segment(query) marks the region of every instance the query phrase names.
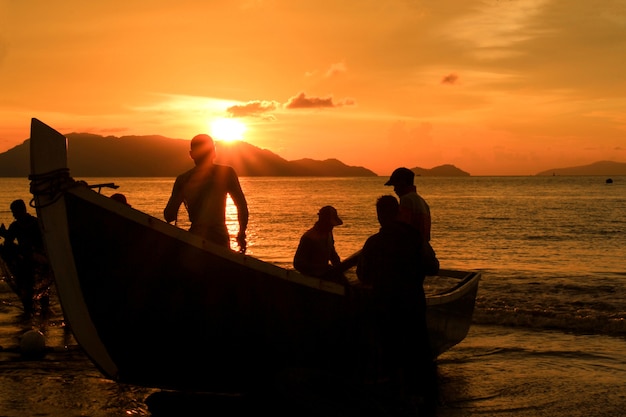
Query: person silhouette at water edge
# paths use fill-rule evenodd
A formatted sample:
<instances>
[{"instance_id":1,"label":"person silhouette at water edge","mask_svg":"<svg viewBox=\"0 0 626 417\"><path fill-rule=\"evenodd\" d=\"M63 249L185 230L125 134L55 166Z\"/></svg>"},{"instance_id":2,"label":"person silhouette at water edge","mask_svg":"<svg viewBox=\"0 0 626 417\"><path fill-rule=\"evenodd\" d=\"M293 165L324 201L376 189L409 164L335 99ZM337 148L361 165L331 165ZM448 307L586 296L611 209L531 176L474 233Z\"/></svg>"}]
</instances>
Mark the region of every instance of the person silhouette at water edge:
<instances>
[{"instance_id":1,"label":"person silhouette at water edge","mask_svg":"<svg viewBox=\"0 0 626 417\"><path fill-rule=\"evenodd\" d=\"M229 166L214 164L216 155L214 141L209 135L199 134L191 139L189 156L194 160L195 167L177 177L174 184L171 195L164 210L164 217L167 222L176 222L180 205L184 204L187 210L191 224L189 231L219 245L230 248L230 238L225 217L227 198L229 194L236 207L239 229L237 237L240 252L245 253L247 247L246 236L249 215L247 202L240 185L238 176L233 168Z\"/></svg>"},{"instance_id":2,"label":"person silhouette at water edge","mask_svg":"<svg viewBox=\"0 0 626 417\"><path fill-rule=\"evenodd\" d=\"M293 264L295 269L304 274L319 277L330 277L333 273L333 267L339 267L341 263L340 257L335 248L333 232L334 227L342 225L343 221L339 217L336 209L331 206L323 206L318 213L318 219L313 226L304 233L301 237L293 259Z\"/></svg>"},{"instance_id":3,"label":"person silhouette at water edge","mask_svg":"<svg viewBox=\"0 0 626 417\"><path fill-rule=\"evenodd\" d=\"M382 361L390 374L393 389L398 395L401 401L420 410L420 415L434 415L438 401L438 378L426 322L426 301L423 285L427 267L423 261L426 241L416 229L397 219L400 209L398 201L393 195L383 195L376 200L376 212L380 227L379 232L369 237L363 246L356 270L358 280L372 286L373 298L373 322L374 331L382 353Z\"/></svg>"},{"instance_id":4,"label":"person silhouette at water edge","mask_svg":"<svg viewBox=\"0 0 626 417\"><path fill-rule=\"evenodd\" d=\"M49 306L50 286L53 280L52 274L46 254L38 220L36 217L27 212L24 200L19 199L13 201L9 206L15 219L7 229L4 224L0 224L0 236L4 238L4 244L0 246L0 255L7 265L15 281L7 276L7 280L22 302L25 317L31 317L38 312L45 316L48 312Z\"/></svg>"}]
</instances>

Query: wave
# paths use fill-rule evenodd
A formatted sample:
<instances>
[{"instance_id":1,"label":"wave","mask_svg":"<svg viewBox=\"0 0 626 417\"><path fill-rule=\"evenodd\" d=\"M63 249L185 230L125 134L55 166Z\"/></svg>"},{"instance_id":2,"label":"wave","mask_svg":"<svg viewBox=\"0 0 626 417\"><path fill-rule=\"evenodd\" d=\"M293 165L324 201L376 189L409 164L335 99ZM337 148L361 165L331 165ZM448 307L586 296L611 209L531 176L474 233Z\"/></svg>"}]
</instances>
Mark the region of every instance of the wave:
<instances>
[{"instance_id":1,"label":"wave","mask_svg":"<svg viewBox=\"0 0 626 417\"><path fill-rule=\"evenodd\" d=\"M473 318L475 324L508 326L513 327L520 327L539 330L553 330L581 334L596 334L620 337L626 337L626 313L604 313L598 309L586 311L574 310L570 312L551 310L540 310L517 308L504 306L500 307L486 306L477 304Z\"/></svg>"}]
</instances>

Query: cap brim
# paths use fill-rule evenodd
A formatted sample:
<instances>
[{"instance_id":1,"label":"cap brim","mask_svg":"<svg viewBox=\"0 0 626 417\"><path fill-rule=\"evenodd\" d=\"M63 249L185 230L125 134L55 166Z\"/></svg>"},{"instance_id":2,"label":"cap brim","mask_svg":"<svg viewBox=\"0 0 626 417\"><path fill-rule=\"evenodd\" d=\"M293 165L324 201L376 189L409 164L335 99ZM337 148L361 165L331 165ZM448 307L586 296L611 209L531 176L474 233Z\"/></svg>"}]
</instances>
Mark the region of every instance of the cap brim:
<instances>
[{"instance_id":1,"label":"cap brim","mask_svg":"<svg viewBox=\"0 0 626 417\"><path fill-rule=\"evenodd\" d=\"M392 181L390 180L388 181L383 185L387 186L394 185Z\"/></svg>"},{"instance_id":2,"label":"cap brim","mask_svg":"<svg viewBox=\"0 0 626 417\"><path fill-rule=\"evenodd\" d=\"M343 221L337 216L333 216L333 217L329 219L329 223L333 226L338 226L343 224Z\"/></svg>"}]
</instances>

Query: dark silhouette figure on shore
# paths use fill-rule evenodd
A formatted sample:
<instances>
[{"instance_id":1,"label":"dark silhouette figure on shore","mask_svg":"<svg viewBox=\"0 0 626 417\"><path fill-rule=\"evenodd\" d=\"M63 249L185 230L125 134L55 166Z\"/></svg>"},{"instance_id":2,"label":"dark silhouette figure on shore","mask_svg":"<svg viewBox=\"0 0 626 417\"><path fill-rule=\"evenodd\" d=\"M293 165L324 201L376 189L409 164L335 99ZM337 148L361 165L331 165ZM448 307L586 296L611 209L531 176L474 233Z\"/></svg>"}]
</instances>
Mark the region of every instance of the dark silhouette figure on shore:
<instances>
[{"instance_id":1,"label":"dark silhouette figure on shore","mask_svg":"<svg viewBox=\"0 0 626 417\"><path fill-rule=\"evenodd\" d=\"M437 375L426 322L426 300L423 287L426 266L420 261L424 256L425 241L418 231L409 225L398 220L399 204L396 198L390 194L379 198L376 203L377 218L380 224L379 232L369 237L364 244L357 266L357 276L359 280L373 286L373 322L374 330L382 352L382 362L390 373L393 384L401 398L425 411L434 409L438 400Z\"/></svg>"},{"instance_id":2,"label":"dark silhouette figure on shore","mask_svg":"<svg viewBox=\"0 0 626 417\"><path fill-rule=\"evenodd\" d=\"M4 244L0 246L0 255L8 268L10 275L7 280L22 302L25 316L32 316L38 311L44 314L48 312L50 286L53 280L52 274L45 251L42 237L37 218L27 212L26 206L23 200L19 199L12 202L10 208L15 219L7 229L4 224L0 225L0 236L4 238Z\"/></svg>"},{"instance_id":3,"label":"dark silhouette figure on shore","mask_svg":"<svg viewBox=\"0 0 626 417\"><path fill-rule=\"evenodd\" d=\"M191 223L190 231L214 243L230 248L230 238L226 223L225 214L228 194L237 208L239 228L237 239L240 252L245 253L247 245L246 238L246 232L249 214L246 200L235 171L232 167L214 164L216 154L213 140L209 135L201 134L192 138L190 146L190 155L195 163L195 167L177 177L169 200L164 210L164 217L167 222L176 221L180 205L185 204Z\"/></svg>"},{"instance_id":4,"label":"dark silhouette figure on shore","mask_svg":"<svg viewBox=\"0 0 626 417\"><path fill-rule=\"evenodd\" d=\"M293 262L295 269L304 274L314 276L321 277L332 273L332 267L338 267L340 264L340 258L335 248L333 232L333 228L344 223L339 217L336 209L331 206L323 206L318 213L318 219L314 225L301 236L297 249L295 253Z\"/></svg>"}]
</instances>

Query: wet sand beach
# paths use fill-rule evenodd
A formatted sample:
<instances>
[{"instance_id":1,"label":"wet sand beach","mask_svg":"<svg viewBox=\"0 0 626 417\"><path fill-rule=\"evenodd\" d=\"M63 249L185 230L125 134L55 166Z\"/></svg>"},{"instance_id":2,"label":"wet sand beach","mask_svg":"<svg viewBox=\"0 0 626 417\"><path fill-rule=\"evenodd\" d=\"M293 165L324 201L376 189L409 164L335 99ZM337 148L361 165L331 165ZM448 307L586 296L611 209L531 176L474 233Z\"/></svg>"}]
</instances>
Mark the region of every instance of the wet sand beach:
<instances>
[{"instance_id":1,"label":"wet sand beach","mask_svg":"<svg viewBox=\"0 0 626 417\"><path fill-rule=\"evenodd\" d=\"M389 403L354 389L333 378L317 375L290 375L272 388L249 396L172 393L156 389L119 384L103 378L99 371L84 354L63 323L59 303L53 298L50 320L22 320L20 303L4 282L0 282L0 416L95 416L178 416L195 415L218 416L248 416L260 413L277 416L380 416L403 415ZM443 417L498 416L508 417L567 416L619 416L626 407L626 340L604 336L588 336L546 331L536 331L495 326L474 325L466 340L439 358L439 371L441 402L436 415ZM46 341L45 355L41 358L27 358L20 350L20 337L34 326L42 328Z\"/></svg>"}]
</instances>

